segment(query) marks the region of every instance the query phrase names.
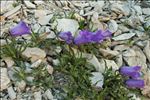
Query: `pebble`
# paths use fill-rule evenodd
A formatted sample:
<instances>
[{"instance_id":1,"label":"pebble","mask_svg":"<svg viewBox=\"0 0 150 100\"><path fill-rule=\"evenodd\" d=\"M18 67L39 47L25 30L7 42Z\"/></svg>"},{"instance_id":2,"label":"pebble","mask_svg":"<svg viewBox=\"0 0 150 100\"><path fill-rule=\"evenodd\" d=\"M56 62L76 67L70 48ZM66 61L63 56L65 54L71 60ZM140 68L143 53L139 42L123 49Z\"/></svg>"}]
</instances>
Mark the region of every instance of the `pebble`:
<instances>
[{"instance_id":1,"label":"pebble","mask_svg":"<svg viewBox=\"0 0 150 100\"><path fill-rule=\"evenodd\" d=\"M94 75L90 77L91 83L94 87L98 88L102 88L102 87L104 83L104 79L103 75L99 72L93 72L90 74Z\"/></svg>"},{"instance_id":2,"label":"pebble","mask_svg":"<svg viewBox=\"0 0 150 100\"><path fill-rule=\"evenodd\" d=\"M25 4L27 8L36 8L36 6L32 3L29 1L24 1Z\"/></svg>"},{"instance_id":3,"label":"pebble","mask_svg":"<svg viewBox=\"0 0 150 100\"><path fill-rule=\"evenodd\" d=\"M130 66L133 66L137 65L142 66L142 70L146 70L147 68L146 62L146 58L144 54L140 48L136 46L132 46L134 47L130 48L123 52L123 58L126 63Z\"/></svg>"},{"instance_id":4,"label":"pebble","mask_svg":"<svg viewBox=\"0 0 150 100\"><path fill-rule=\"evenodd\" d=\"M41 91L37 91L39 92L34 92L34 100L42 100L42 98Z\"/></svg>"},{"instance_id":5,"label":"pebble","mask_svg":"<svg viewBox=\"0 0 150 100\"><path fill-rule=\"evenodd\" d=\"M132 38L134 36L135 36L136 33L125 33L123 34L122 34L112 38L112 39L117 41L122 40L126 40Z\"/></svg>"},{"instance_id":6,"label":"pebble","mask_svg":"<svg viewBox=\"0 0 150 100\"><path fill-rule=\"evenodd\" d=\"M2 59L6 62L8 68L12 67L14 64L14 62L11 57L6 57Z\"/></svg>"},{"instance_id":7,"label":"pebble","mask_svg":"<svg viewBox=\"0 0 150 100\"><path fill-rule=\"evenodd\" d=\"M32 48L28 47L24 50L26 51L23 51L22 55L23 55L28 58L32 57L31 58L31 61L34 62L39 59L42 59L43 60L46 56L45 50L44 52L42 49L36 47Z\"/></svg>"},{"instance_id":8,"label":"pebble","mask_svg":"<svg viewBox=\"0 0 150 100\"><path fill-rule=\"evenodd\" d=\"M0 88L1 86L0 91L2 91L8 88L9 84L10 84L10 80L8 76L7 69L5 68L1 68L0 71L1 71L0 76L0 82L1 82L0 86L1 84Z\"/></svg>"},{"instance_id":9,"label":"pebble","mask_svg":"<svg viewBox=\"0 0 150 100\"><path fill-rule=\"evenodd\" d=\"M140 6L135 5L134 8L137 13L137 15L142 15L142 10Z\"/></svg>"},{"instance_id":10,"label":"pebble","mask_svg":"<svg viewBox=\"0 0 150 100\"><path fill-rule=\"evenodd\" d=\"M48 91L47 89L45 93L44 93L46 96L48 100L53 100L54 98L50 90L48 88Z\"/></svg>"},{"instance_id":11,"label":"pebble","mask_svg":"<svg viewBox=\"0 0 150 100\"><path fill-rule=\"evenodd\" d=\"M41 64L42 60L40 59L38 60L31 65L31 68L36 68Z\"/></svg>"},{"instance_id":12,"label":"pebble","mask_svg":"<svg viewBox=\"0 0 150 100\"><path fill-rule=\"evenodd\" d=\"M21 5L18 6L4 14L3 16L8 17L9 17L15 13L19 11L20 11L21 7Z\"/></svg>"},{"instance_id":13,"label":"pebble","mask_svg":"<svg viewBox=\"0 0 150 100\"><path fill-rule=\"evenodd\" d=\"M51 15L44 16L39 18L38 21L39 24L41 25L45 25L49 24L50 19L53 17L52 13Z\"/></svg>"},{"instance_id":14,"label":"pebble","mask_svg":"<svg viewBox=\"0 0 150 100\"><path fill-rule=\"evenodd\" d=\"M79 27L79 25L77 21L76 20L63 18L64 19L59 19L55 20L57 21L57 30L60 31L65 31L63 32L70 31L73 35L74 37L75 33L75 31L76 33ZM64 25L64 23L65 23L65 24Z\"/></svg>"},{"instance_id":15,"label":"pebble","mask_svg":"<svg viewBox=\"0 0 150 100\"><path fill-rule=\"evenodd\" d=\"M143 8L142 10L143 14L148 15L150 15L150 8Z\"/></svg>"},{"instance_id":16,"label":"pebble","mask_svg":"<svg viewBox=\"0 0 150 100\"><path fill-rule=\"evenodd\" d=\"M47 67L46 67L48 71L49 74L53 74L53 70L54 70L52 66L51 65L47 65Z\"/></svg>"},{"instance_id":17,"label":"pebble","mask_svg":"<svg viewBox=\"0 0 150 100\"><path fill-rule=\"evenodd\" d=\"M12 87L13 86L7 88L8 94L11 100L14 100L16 97L16 93Z\"/></svg>"},{"instance_id":18,"label":"pebble","mask_svg":"<svg viewBox=\"0 0 150 100\"><path fill-rule=\"evenodd\" d=\"M23 80L20 81L16 83L17 87L19 90L24 91L26 86L26 82Z\"/></svg>"},{"instance_id":19,"label":"pebble","mask_svg":"<svg viewBox=\"0 0 150 100\"><path fill-rule=\"evenodd\" d=\"M117 31L118 27L118 25L115 20L110 20L108 24L108 28L110 32L111 31L113 33Z\"/></svg>"},{"instance_id":20,"label":"pebble","mask_svg":"<svg viewBox=\"0 0 150 100\"><path fill-rule=\"evenodd\" d=\"M150 62L150 41L147 41L147 45L145 46L144 50L143 50L149 62Z\"/></svg>"}]
</instances>

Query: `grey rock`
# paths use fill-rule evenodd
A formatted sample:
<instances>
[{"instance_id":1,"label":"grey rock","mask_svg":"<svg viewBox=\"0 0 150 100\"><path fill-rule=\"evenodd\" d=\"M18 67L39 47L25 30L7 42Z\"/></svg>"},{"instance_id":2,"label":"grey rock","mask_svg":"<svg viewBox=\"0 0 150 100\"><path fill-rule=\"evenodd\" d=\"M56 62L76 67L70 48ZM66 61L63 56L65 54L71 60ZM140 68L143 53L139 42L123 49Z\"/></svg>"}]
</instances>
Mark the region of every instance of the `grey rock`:
<instances>
[{"instance_id":1,"label":"grey rock","mask_svg":"<svg viewBox=\"0 0 150 100\"><path fill-rule=\"evenodd\" d=\"M120 40L126 40L132 38L134 36L135 36L136 33L125 33L123 34L122 34L112 38L112 39L117 41Z\"/></svg>"},{"instance_id":2,"label":"grey rock","mask_svg":"<svg viewBox=\"0 0 150 100\"><path fill-rule=\"evenodd\" d=\"M39 92L34 92L34 99L37 100L42 100L42 98L41 91L37 91Z\"/></svg>"},{"instance_id":3,"label":"grey rock","mask_svg":"<svg viewBox=\"0 0 150 100\"><path fill-rule=\"evenodd\" d=\"M39 18L38 21L39 24L43 25L47 25L52 17L53 17L52 13L51 15L44 16Z\"/></svg>"},{"instance_id":4,"label":"grey rock","mask_svg":"<svg viewBox=\"0 0 150 100\"><path fill-rule=\"evenodd\" d=\"M63 18L65 19L58 19L56 20L57 22L56 21L54 26L57 25L57 30L60 31L66 31L64 32L69 31L73 34L74 37L75 33L75 31L76 33L79 27L79 25L77 21L72 19L67 19ZM64 23L65 23L65 24L64 25Z\"/></svg>"},{"instance_id":5,"label":"grey rock","mask_svg":"<svg viewBox=\"0 0 150 100\"><path fill-rule=\"evenodd\" d=\"M117 3L113 3L111 6L111 10L115 12L120 14L124 14L126 16L130 14L130 8L128 4L124 4L124 5Z\"/></svg>"},{"instance_id":6,"label":"grey rock","mask_svg":"<svg viewBox=\"0 0 150 100\"><path fill-rule=\"evenodd\" d=\"M147 41L147 45L145 46L144 50L143 50L149 62L150 62L150 41Z\"/></svg>"},{"instance_id":7,"label":"grey rock","mask_svg":"<svg viewBox=\"0 0 150 100\"><path fill-rule=\"evenodd\" d=\"M150 15L150 8L143 8L142 10L143 14L148 15Z\"/></svg>"},{"instance_id":8,"label":"grey rock","mask_svg":"<svg viewBox=\"0 0 150 100\"><path fill-rule=\"evenodd\" d=\"M131 30L125 26L121 24L119 24L118 27L122 32L129 32Z\"/></svg>"},{"instance_id":9,"label":"grey rock","mask_svg":"<svg viewBox=\"0 0 150 100\"><path fill-rule=\"evenodd\" d=\"M118 25L115 20L110 20L108 24L108 29L113 33L117 31L118 27Z\"/></svg>"},{"instance_id":10,"label":"grey rock","mask_svg":"<svg viewBox=\"0 0 150 100\"><path fill-rule=\"evenodd\" d=\"M92 72L91 74L94 76L90 77L91 83L94 87L98 88L102 88L102 87L104 83L104 79L103 75L99 72Z\"/></svg>"},{"instance_id":11,"label":"grey rock","mask_svg":"<svg viewBox=\"0 0 150 100\"><path fill-rule=\"evenodd\" d=\"M48 100L53 100L54 98L50 90L48 88L48 91L47 89L45 93L44 93L46 96Z\"/></svg>"},{"instance_id":12,"label":"grey rock","mask_svg":"<svg viewBox=\"0 0 150 100\"><path fill-rule=\"evenodd\" d=\"M16 82L16 85L19 90L24 91L26 86L26 83L23 79L22 81Z\"/></svg>"},{"instance_id":13,"label":"grey rock","mask_svg":"<svg viewBox=\"0 0 150 100\"><path fill-rule=\"evenodd\" d=\"M21 9L21 5L18 6L4 14L5 17L8 17L14 14L15 13L16 13Z\"/></svg>"},{"instance_id":14,"label":"grey rock","mask_svg":"<svg viewBox=\"0 0 150 100\"><path fill-rule=\"evenodd\" d=\"M129 66L133 66L137 65L142 66L142 70L146 70L147 68L146 62L146 58L144 54L140 48L136 46L132 47L134 48L130 48L123 52L123 58L125 61Z\"/></svg>"},{"instance_id":15,"label":"grey rock","mask_svg":"<svg viewBox=\"0 0 150 100\"><path fill-rule=\"evenodd\" d=\"M16 93L12 87L13 86L7 88L8 94L11 100L14 100L16 97Z\"/></svg>"},{"instance_id":16,"label":"grey rock","mask_svg":"<svg viewBox=\"0 0 150 100\"><path fill-rule=\"evenodd\" d=\"M1 72L0 75L0 83L1 81L0 88L1 86L0 91L1 91L8 88L9 84L10 84L10 80L7 74L7 69L5 68L1 68L0 71Z\"/></svg>"},{"instance_id":17,"label":"grey rock","mask_svg":"<svg viewBox=\"0 0 150 100\"><path fill-rule=\"evenodd\" d=\"M29 1L24 1L24 2L28 9L29 8L36 8L36 6L32 3Z\"/></svg>"},{"instance_id":18,"label":"grey rock","mask_svg":"<svg viewBox=\"0 0 150 100\"><path fill-rule=\"evenodd\" d=\"M142 10L140 6L136 5L132 8L134 8L137 14L138 15L142 15Z\"/></svg>"}]
</instances>

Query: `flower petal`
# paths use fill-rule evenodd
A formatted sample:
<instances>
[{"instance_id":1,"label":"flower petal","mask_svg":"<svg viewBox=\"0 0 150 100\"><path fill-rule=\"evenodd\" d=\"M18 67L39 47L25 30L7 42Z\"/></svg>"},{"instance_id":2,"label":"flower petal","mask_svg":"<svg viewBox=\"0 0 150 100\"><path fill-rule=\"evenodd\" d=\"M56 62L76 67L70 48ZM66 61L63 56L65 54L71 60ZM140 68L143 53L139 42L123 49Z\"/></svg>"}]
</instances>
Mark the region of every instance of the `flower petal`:
<instances>
[{"instance_id":1,"label":"flower petal","mask_svg":"<svg viewBox=\"0 0 150 100\"><path fill-rule=\"evenodd\" d=\"M67 32L61 32L59 35L60 38L66 41L67 44L71 44L73 40L73 37L71 32L69 31Z\"/></svg>"},{"instance_id":2,"label":"flower petal","mask_svg":"<svg viewBox=\"0 0 150 100\"><path fill-rule=\"evenodd\" d=\"M124 83L126 84L128 88L143 88L144 86L144 80L139 79L137 80L133 79L129 79Z\"/></svg>"},{"instance_id":3,"label":"flower petal","mask_svg":"<svg viewBox=\"0 0 150 100\"><path fill-rule=\"evenodd\" d=\"M129 76L133 78L137 78L141 76L139 72L137 71L140 71L141 67L139 66L133 66L131 67L125 66L121 67L119 70L120 74L127 76Z\"/></svg>"},{"instance_id":4,"label":"flower petal","mask_svg":"<svg viewBox=\"0 0 150 100\"><path fill-rule=\"evenodd\" d=\"M26 34L30 34L31 33L30 29L24 21L20 21L19 24L14 27L10 29L10 34L13 36L17 36Z\"/></svg>"},{"instance_id":5,"label":"flower petal","mask_svg":"<svg viewBox=\"0 0 150 100\"><path fill-rule=\"evenodd\" d=\"M91 41L92 32L91 32L87 30L83 30L79 32L78 36L74 39L74 42L76 45L85 44L93 41Z\"/></svg>"}]
</instances>

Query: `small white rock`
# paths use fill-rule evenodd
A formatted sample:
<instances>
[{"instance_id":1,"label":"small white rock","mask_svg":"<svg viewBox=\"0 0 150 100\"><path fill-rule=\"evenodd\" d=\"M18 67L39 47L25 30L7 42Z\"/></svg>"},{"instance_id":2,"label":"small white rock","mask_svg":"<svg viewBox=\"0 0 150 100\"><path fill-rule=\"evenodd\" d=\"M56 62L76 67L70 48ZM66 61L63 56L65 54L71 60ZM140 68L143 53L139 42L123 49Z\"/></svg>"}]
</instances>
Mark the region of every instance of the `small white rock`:
<instances>
[{"instance_id":1,"label":"small white rock","mask_svg":"<svg viewBox=\"0 0 150 100\"><path fill-rule=\"evenodd\" d=\"M49 74L52 74L53 72L53 67L51 65L47 65L47 67L46 67L48 71Z\"/></svg>"},{"instance_id":2,"label":"small white rock","mask_svg":"<svg viewBox=\"0 0 150 100\"><path fill-rule=\"evenodd\" d=\"M36 8L36 6L32 3L29 1L25 0L24 2L28 9L29 8Z\"/></svg>"},{"instance_id":3,"label":"small white rock","mask_svg":"<svg viewBox=\"0 0 150 100\"><path fill-rule=\"evenodd\" d=\"M146 46L145 46L144 50L143 50L149 62L150 62L150 41L148 41Z\"/></svg>"},{"instance_id":4,"label":"small white rock","mask_svg":"<svg viewBox=\"0 0 150 100\"><path fill-rule=\"evenodd\" d=\"M10 80L7 74L7 69L5 68L0 68L1 73L0 74L0 83L1 81L0 88L1 86L0 91L4 91L2 90L7 89L10 82Z\"/></svg>"},{"instance_id":5,"label":"small white rock","mask_svg":"<svg viewBox=\"0 0 150 100\"><path fill-rule=\"evenodd\" d=\"M115 20L110 20L108 25L108 29L113 33L117 31L118 29L118 25Z\"/></svg>"},{"instance_id":6,"label":"small white rock","mask_svg":"<svg viewBox=\"0 0 150 100\"><path fill-rule=\"evenodd\" d=\"M41 91L37 91L39 92L34 92L34 99L37 100L42 100L42 98Z\"/></svg>"},{"instance_id":7,"label":"small white rock","mask_svg":"<svg viewBox=\"0 0 150 100\"><path fill-rule=\"evenodd\" d=\"M33 62L39 59L42 59L43 60L46 56L45 50L44 52L42 49L36 47L32 48L28 47L28 49L27 47L25 51L23 51L22 55L24 55L26 57L30 58L31 56L31 61Z\"/></svg>"},{"instance_id":8,"label":"small white rock","mask_svg":"<svg viewBox=\"0 0 150 100\"><path fill-rule=\"evenodd\" d=\"M2 59L6 62L8 68L12 67L14 64L14 62L11 57L7 57Z\"/></svg>"},{"instance_id":9,"label":"small white rock","mask_svg":"<svg viewBox=\"0 0 150 100\"><path fill-rule=\"evenodd\" d=\"M143 14L148 15L150 15L150 8L144 8L142 9L143 13Z\"/></svg>"},{"instance_id":10,"label":"small white rock","mask_svg":"<svg viewBox=\"0 0 150 100\"><path fill-rule=\"evenodd\" d=\"M48 89L45 93L46 96L48 100L53 100L54 98L50 90Z\"/></svg>"},{"instance_id":11,"label":"small white rock","mask_svg":"<svg viewBox=\"0 0 150 100\"><path fill-rule=\"evenodd\" d=\"M38 21L39 24L43 25L47 25L52 17L53 17L52 13L51 15L44 16L39 18Z\"/></svg>"},{"instance_id":12,"label":"small white rock","mask_svg":"<svg viewBox=\"0 0 150 100\"><path fill-rule=\"evenodd\" d=\"M8 17L19 11L21 9L21 5L18 6L8 12L3 15L6 17Z\"/></svg>"},{"instance_id":13,"label":"small white rock","mask_svg":"<svg viewBox=\"0 0 150 100\"><path fill-rule=\"evenodd\" d=\"M34 3L38 5L43 4L45 2L43 1L39 1L35 0Z\"/></svg>"},{"instance_id":14,"label":"small white rock","mask_svg":"<svg viewBox=\"0 0 150 100\"><path fill-rule=\"evenodd\" d=\"M77 21L72 19L67 19L63 18L65 19L59 19L55 20L58 21L56 23L58 32L59 31L66 31L64 32L69 31L73 34L74 37L75 33L75 31L76 33L79 27L79 25Z\"/></svg>"},{"instance_id":15,"label":"small white rock","mask_svg":"<svg viewBox=\"0 0 150 100\"><path fill-rule=\"evenodd\" d=\"M99 72L92 72L92 75L94 76L90 77L90 78L92 85L98 88L102 88L104 82L104 78L102 74Z\"/></svg>"},{"instance_id":16,"label":"small white rock","mask_svg":"<svg viewBox=\"0 0 150 100\"><path fill-rule=\"evenodd\" d=\"M119 67L113 60L109 60L105 59L106 64L105 64L107 68L112 68L114 72L115 71L119 69Z\"/></svg>"},{"instance_id":17,"label":"small white rock","mask_svg":"<svg viewBox=\"0 0 150 100\"><path fill-rule=\"evenodd\" d=\"M112 38L114 40L118 40L116 41L122 40L126 40L132 38L134 36L135 36L136 33L126 33L122 34Z\"/></svg>"},{"instance_id":18,"label":"small white rock","mask_svg":"<svg viewBox=\"0 0 150 100\"><path fill-rule=\"evenodd\" d=\"M12 87L13 86L7 88L8 94L11 100L14 100L16 97L16 93Z\"/></svg>"},{"instance_id":19,"label":"small white rock","mask_svg":"<svg viewBox=\"0 0 150 100\"><path fill-rule=\"evenodd\" d=\"M31 68L36 68L41 64L42 60L40 59L38 60L31 65Z\"/></svg>"},{"instance_id":20,"label":"small white rock","mask_svg":"<svg viewBox=\"0 0 150 100\"><path fill-rule=\"evenodd\" d=\"M16 83L18 88L22 91L24 90L26 86L26 82L23 80L21 81Z\"/></svg>"},{"instance_id":21,"label":"small white rock","mask_svg":"<svg viewBox=\"0 0 150 100\"><path fill-rule=\"evenodd\" d=\"M142 15L142 10L140 6L135 5L134 7L135 11L136 9L137 15Z\"/></svg>"}]
</instances>

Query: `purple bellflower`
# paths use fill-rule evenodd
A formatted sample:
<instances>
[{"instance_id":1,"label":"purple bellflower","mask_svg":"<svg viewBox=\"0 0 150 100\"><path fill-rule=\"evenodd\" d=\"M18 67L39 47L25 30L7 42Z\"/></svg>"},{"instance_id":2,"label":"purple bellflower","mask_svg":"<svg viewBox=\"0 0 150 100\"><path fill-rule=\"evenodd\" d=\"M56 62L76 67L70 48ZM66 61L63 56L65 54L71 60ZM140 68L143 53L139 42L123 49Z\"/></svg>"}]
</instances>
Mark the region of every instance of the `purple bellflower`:
<instances>
[{"instance_id":1,"label":"purple bellflower","mask_svg":"<svg viewBox=\"0 0 150 100\"><path fill-rule=\"evenodd\" d=\"M103 30L99 30L95 32L94 32L91 38L93 42L101 42L108 37L109 37L113 34L108 30L104 31Z\"/></svg>"},{"instance_id":2,"label":"purple bellflower","mask_svg":"<svg viewBox=\"0 0 150 100\"><path fill-rule=\"evenodd\" d=\"M20 21L16 26L10 29L10 34L13 36L18 36L26 34L30 34L31 33L30 29L24 21Z\"/></svg>"},{"instance_id":3,"label":"purple bellflower","mask_svg":"<svg viewBox=\"0 0 150 100\"><path fill-rule=\"evenodd\" d=\"M119 71L122 75L128 76L134 79L136 79L140 77L141 75L139 71L140 71L141 67L139 66L134 66L130 67L126 66L124 66L120 68Z\"/></svg>"},{"instance_id":4,"label":"purple bellflower","mask_svg":"<svg viewBox=\"0 0 150 100\"><path fill-rule=\"evenodd\" d=\"M74 43L77 45L84 44L92 42L91 40L92 34L93 33L87 30L83 30L79 32L78 36L74 39Z\"/></svg>"},{"instance_id":5,"label":"purple bellflower","mask_svg":"<svg viewBox=\"0 0 150 100\"><path fill-rule=\"evenodd\" d=\"M127 79L129 80L125 81L126 86L129 88L143 88L144 86L144 80L138 79Z\"/></svg>"},{"instance_id":6,"label":"purple bellflower","mask_svg":"<svg viewBox=\"0 0 150 100\"><path fill-rule=\"evenodd\" d=\"M59 35L60 38L66 41L67 44L71 44L73 40L73 37L71 32L69 31L67 32L61 32Z\"/></svg>"}]
</instances>

